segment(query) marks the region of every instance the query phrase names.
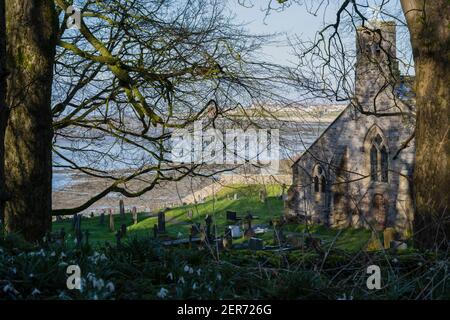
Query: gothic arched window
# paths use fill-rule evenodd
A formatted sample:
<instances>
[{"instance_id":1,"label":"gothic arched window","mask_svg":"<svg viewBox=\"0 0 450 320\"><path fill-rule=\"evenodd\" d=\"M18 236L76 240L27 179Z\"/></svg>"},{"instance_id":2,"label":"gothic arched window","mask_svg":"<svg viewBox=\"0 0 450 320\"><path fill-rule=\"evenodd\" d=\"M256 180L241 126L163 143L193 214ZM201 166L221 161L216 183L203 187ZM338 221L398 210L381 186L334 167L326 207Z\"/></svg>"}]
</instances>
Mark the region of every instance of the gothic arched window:
<instances>
[{"instance_id":1,"label":"gothic arched window","mask_svg":"<svg viewBox=\"0 0 450 320\"><path fill-rule=\"evenodd\" d=\"M317 165L314 169L313 174L314 193L325 193L326 191L326 179L324 171L320 165Z\"/></svg>"},{"instance_id":2,"label":"gothic arched window","mask_svg":"<svg viewBox=\"0 0 450 320\"><path fill-rule=\"evenodd\" d=\"M370 150L370 173L371 181L375 181L388 182L388 154L384 139L382 137L378 132L372 140Z\"/></svg>"}]
</instances>

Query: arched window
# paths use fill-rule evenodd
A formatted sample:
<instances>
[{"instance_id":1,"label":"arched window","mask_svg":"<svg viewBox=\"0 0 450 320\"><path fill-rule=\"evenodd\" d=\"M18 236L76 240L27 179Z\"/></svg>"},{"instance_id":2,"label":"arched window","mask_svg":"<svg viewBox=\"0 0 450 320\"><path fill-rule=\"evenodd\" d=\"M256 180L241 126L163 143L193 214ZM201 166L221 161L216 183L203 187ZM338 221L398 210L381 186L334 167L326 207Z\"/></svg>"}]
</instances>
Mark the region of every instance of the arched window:
<instances>
[{"instance_id":1,"label":"arched window","mask_svg":"<svg viewBox=\"0 0 450 320\"><path fill-rule=\"evenodd\" d=\"M385 143L385 141L382 136L377 132L371 141L370 152L370 173L371 181L375 181L388 182L388 152Z\"/></svg>"},{"instance_id":2,"label":"arched window","mask_svg":"<svg viewBox=\"0 0 450 320\"><path fill-rule=\"evenodd\" d=\"M326 179L325 174L323 168L319 165L318 165L314 168L313 175L314 193L325 193L326 191Z\"/></svg>"},{"instance_id":3,"label":"arched window","mask_svg":"<svg viewBox=\"0 0 450 320\"><path fill-rule=\"evenodd\" d=\"M314 178L314 192L319 192L319 179L316 175Z\"/></svg>"},{"instance_id":4,"label":"arched window","mask_svg":"<svg viewBox=\"0 0 450 320\"><path fill-rule=\"evenodd\" d=\"M323 193L327 192L326 191L326 181L325 176L322 176L321 179L321 190L319 190Z\"/></svg>"}]
</instances>

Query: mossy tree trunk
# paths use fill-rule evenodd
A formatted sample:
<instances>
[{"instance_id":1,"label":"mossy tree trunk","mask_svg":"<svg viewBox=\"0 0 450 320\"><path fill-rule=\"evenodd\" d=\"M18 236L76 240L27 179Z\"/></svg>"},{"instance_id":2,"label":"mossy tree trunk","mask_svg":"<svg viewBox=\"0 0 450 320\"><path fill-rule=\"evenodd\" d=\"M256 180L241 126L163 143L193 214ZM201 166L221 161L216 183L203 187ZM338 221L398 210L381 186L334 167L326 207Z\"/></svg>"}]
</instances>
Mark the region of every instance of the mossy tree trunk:
<instances>
[{"instance_id":1,"label":"mossy tree trunk","mask_svg":"<svg viewBox=\"0 0 450 320\"><path fill-rule=\"evenodd\" d=\"M450 143L449 139L450 131L450 0L401 0L402 5L406 18L411 37L416 73L416 88L417 110L416 135L415 139L416 147L416 158L414 174L414 195L416 207L414 226L414 239L417 246L423 248L447 247L450 240L450 208L449 204L450 182Z\"/></svg>"},{"instance_id":2,"label":"mossy tree trunk","mask_svg":"<svg viewBox=\"0 0 450 320\"><path fill-rule=\"evenodd\" d=\"M6 102L6 74L7 76L6 67L6 44L5 21L5 0L0 0L0 221L3 222L4 214L4 205L6 198L6 194L4 182L4 137L6 126L7 113Z\"/></svg>"},{"instance_id":3,"label":"mossy tree trunk","mask_svg":"<svg viewBox=\"0 0 450 320\"><path fill-rule=\"evenodd\" d=\"M5 136L5 174L6 188L10 195L5 208L5 224L7 232L19 232L29 241L40 240L51 227L52 135L51 93L57 31L57 16L53 0L6 0L7 67L9 72L7 83L7 101L9 112Z\"/></svg>"}]
</instances>

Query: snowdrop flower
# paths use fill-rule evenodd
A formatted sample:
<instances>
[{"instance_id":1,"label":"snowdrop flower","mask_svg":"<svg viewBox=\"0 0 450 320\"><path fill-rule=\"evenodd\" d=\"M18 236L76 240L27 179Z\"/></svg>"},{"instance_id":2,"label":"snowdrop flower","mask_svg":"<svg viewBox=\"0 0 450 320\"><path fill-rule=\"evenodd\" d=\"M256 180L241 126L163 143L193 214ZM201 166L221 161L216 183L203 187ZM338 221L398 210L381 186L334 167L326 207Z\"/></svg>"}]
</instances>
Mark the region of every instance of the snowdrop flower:
<instances>
[{"instance_id":1,"label":"snowdrop flower","mask_svg":"<svg viewBox=\"0 0 450 320\"><path fill-rule=\"evenodd\" d=\"M66 257L67 256L63 253L65 252L61 252L60 257L62 259Z\"/></svg>"},{"instance_id":2,"label":"snowdrop flower","mask_svg":"<svg viewBox=\"0 0 450 320\"><path fill-rule=\"evenodd\" d=\"M181 238L183 236L181 232L179 232L177 236L179 238Z\"/></svg>"},{"instance_id":3,"label":"snowdrop flower","mask_svg":"<svg viewBox=\"0 0 450 320\"><path fill-rule=\"evenodd\" d=\"M17 273L17 269L15 267L11 269L12 273L16 274Z\"/></svg>"},{"instance_id":4,"label":"snowdrop flower","mask_svg":"<svg viewBox=\"0 0 450 320\"><path fill-rule=\"evenodd\" d=\"M20 293L9 283L3 287L3 292L8 293L6 292L10 292L14 294L14 295L18 295Z\"/></svg>"},{"instance_id":5,"label":"snowdrop flower","mask_svg":"<svg viewBox=\"0 0 450 320\"><path fill-rule=\"evenodd\" d=\"M217 276L217 280L221 281L222 279L222 277L220 273L218 273Z\"/></svg>"},{"instance_id":6,"label":"snowdrop flower","mask_svg":"<svg viewBox=\"0 0 450 320\"><path fill-rule=\"evenodd\" d=\"M212 287L210 286L208 286L208 291L211 292L212 292Z\"/></svg>"},{"instance_id":7,"label":"snowdrop flower","mask_svg":"<svg viewBox=\"0 0 450 320\"><path fill-rule=\"evenodd\" d=\"M190 267L187 265L184 267L184 271L187 272L188 272Z\"/></svg>"},{"instance_id":8,"label":"snowdrop flower","mask_svg":"<svg viewBox=\"0 0 450 320\"><path fill-rule=\"evenodd\" d=\"M170 273L167 275L167 279L168 278L171 280L173 280L173 275L174 274Z\"/></svg>"},{"instance_id":9,"label":"snowdrop flower","mask_svg":"<svg viewBox=\"0 0 450 320\"><path fill-rule=\"evenodd\" d=\"M65 262L61 262L57 265L60 267L62 267L62 268L67 266L69 264Z\"/></svg>"},{"instance_id":10,"label":"snowdrop flower","mask_svg":"<svg viewBox=\"0 0 450 320\"><path fill-rule=\"evenodd\" d=\"M202 275L201 274L201 269L199 268L196 273L197 273L198 276Z\"/></svg>"},{"instance_id":11,"label":"snowdrop flower","mask_svg":"<svg viewBox=\"0 0 450 320\"><path fill-rule=\"evenodd\" d=\"M36 288L35 287L31 294L31 295L35 296L33 295L38 295L42 293Z\"/></svg>"},{"instance_id":12,"label":"snowdrop flower","mask_svg":"<svg viewBox=\"0 0 450 320\"><path fill-rule=\"evenodd\" d=\"M165 298L168 294L168 290L164 288L161 288L159 292L157 293L157 297L161 298Z\"/></svg>"},{"instance_id":13,"label":"snowdrop flower","mask_svg":"<svg viewBox=\"0 0 450 320\"><path fill-rule=\"evenodd\" d=\"M178 281L178 283L180 283L184 284L185 282L184 277L181 276Z\"/></svg>"},{"instance_id":14,"label":"snowdrop flower","mask_svg":"<svg viewBox=\"0 0 450 320\"><path fill-rule=\"evenodd\" d=\"M195 282L192 287L193 290L196 290L197 289L197 285Z\"/></svg>"},{"instance_id":15,"label":"snowdrop flower","mask_svg":"<svg viewBox=\"0 0 450 320\"><path fill-rule=\"evenodd\" d=\"M106 285L106 289L110 292L111 292L111 293L115 291L115 287L113 283L109 281Z\"/></svg>"},{"instance_id":16,"label":"snowdrop flower","mask_svg":"<svg viewBox=\"0 0 450 320\"><path fill-rule=\"evenodd\" d=\"M398 261L397 257L396 259L395 257L392 261L393 263L397 263Z\"/></svg>"},{"instance_id":17,"label":"snowdrop flower","mask_svg":"<svg viewBox=\"0 0 450 320\"><path fill-rule=\"evenodd\" d=\"M50 255L51 257L55 257L56 255L56 254L53 250Z\"/></svg>"}]
</instances>

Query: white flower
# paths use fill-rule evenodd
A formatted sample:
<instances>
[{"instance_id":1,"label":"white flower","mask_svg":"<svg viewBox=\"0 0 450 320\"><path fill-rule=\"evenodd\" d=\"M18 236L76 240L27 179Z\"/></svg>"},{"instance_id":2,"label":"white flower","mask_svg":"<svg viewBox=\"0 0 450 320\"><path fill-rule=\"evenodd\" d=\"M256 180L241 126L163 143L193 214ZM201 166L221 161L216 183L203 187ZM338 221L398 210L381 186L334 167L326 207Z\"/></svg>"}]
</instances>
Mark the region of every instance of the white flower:
<instances>
[{"instance_id":1,"label":"white flower","mask_svg":"<svg viewBox=\"0 0 450 320\"><path fill-rule=\"evenodd\" d=\"M178 281L178 283L180 283L184 284L185 282L184 277L181 276Z\"/></svg>"},{"instance_id":2,"label":"white flower","mask_svg":"<svg viewBox=\"0 0 450 320\"><path fill-rule=\"evenodd\" d=\"M217 280L221 281L222 279L222 277L220 273L218 273L217 276Z\"/></svg>"},{"instance_id":3,"label":"white flower","mask_svg":"<svg viewBox=\"0 0 450 320\"><path fill-rule=\"evenodd\" d=\"M12 273L16 274L17 273L17 269L15 267L11 269Z\"/></svg>"},{"instance_id":4,"label":"white flower","mask_svg":"<svg viewBox=\"0 0 450 320\"><path fill-rule=\"evenodd\" d=\"M196 290L197 289L197 285L195 282L192 287L193 290Z\"/></svg>"},{"instance_id":5,"label":"white flower","mask_svg":"<svg viewBox=\"0 0 450 320\"><path fill-rule=\"evenodd\" d=\"M56 254L53 250L50 255L52 257L56 256Z\"/></svg>"},{"instance_id":6,"label":"white flower","mask_svg":"<svg viewBox=\"0 0 450 320\"><path fill-rule=\"evenodd\" d=\"M157 292L157 297L161 298L165 298L168 294L169 291L167 289L163 288L162 287L158 293Z\"/></svg>"},{"instance_id":7,"label":"white flower","mask_svg":"<svg viewBox=\"0 0 450 320\"><path fill-rule=\"evenodd\" d=\"M63 253L65 252L61 252L60 257L61 259L66 257L67 256Z\"/></svg>"},{"instance_id":8,"label":"white flower","mask_svg":"<svg viewBox=\"0 0 450 320\"><path fill-rule=\"evenodd\" d=\"M198 269L196 272L199 277L201 274L201 269Z\"/></svg>"},{"instance_id":9,"label":"white flower","mask_svg":"<svg viewBox=\"0 0 450 320\"><path fill-rule=\"evenodd\" d=\"M9 283L3 287L3 290L5 293L10 292L14 294L14 295L18 295L20 293Z\"/></svg>"},{"instance_id":10,"label":"white flower","mask_svg":"<svg viewBox=\"0 0 450 320\"><path fill-rule=\"evenodd\" d=\"M183 236L181 232L179 232L177 236L179 238L181 238Z\"/></svg>"},{"instance_id":11,"label":"white flower","mask_svg":"<svg viewBox=\"0 0 450 320\"><path fill-rule=\"evenodd\" d=\"M190 267L187 265L184 267L184 271L187 272L188 272Z\"/></svg>"},{"instance_id":12,"label":"white flower","mask_svg":"<svg viewBox=\"0 0 450 320\"><path fill-rule=\"evenodd\" d=\"M31 295L35 296L33 295L38 295L42 293L36 288L35 287L31 294Z\"/></svg>"},{"instance_id":13,"label":"white flower","mask_svg":"<svg viewBox=\"0 0 450 320\"><path fill-rule=\"evenodd\" d=\"M111 293L115 291L115 287L113 283L109 281L106 285L106 289L110 292L111 292Z\"/></svg>"},{"instance_id":14,"label":"white flower","mask_svg":"<svg viewBox=\"0 0 450 320\"><path fill-rule=\"evenodd\" d=\"M65 262L61 262L57 265L60 267L65 267L69 264Z\"/></svg>"},{"instance_id":15,"label":"white flower","mask_svg":"<svg viewBox=\"0 0 450 320\"><path fill-rule=\"evenodd\" d=\"M391 261L394 263L397 263L398 262L397 258L395 258Z\"/></svg>"},{"instance_id":16,"label":"white flower","mask_svg":"<svg viewBox=\"0 0 450 320\"><path fill-rule=\"evenodd\" d=\"M168 278L171 280L173 280L173 275L174 274L170 273L167 275L167 279Z\"/></svg>"}]
</instances>

